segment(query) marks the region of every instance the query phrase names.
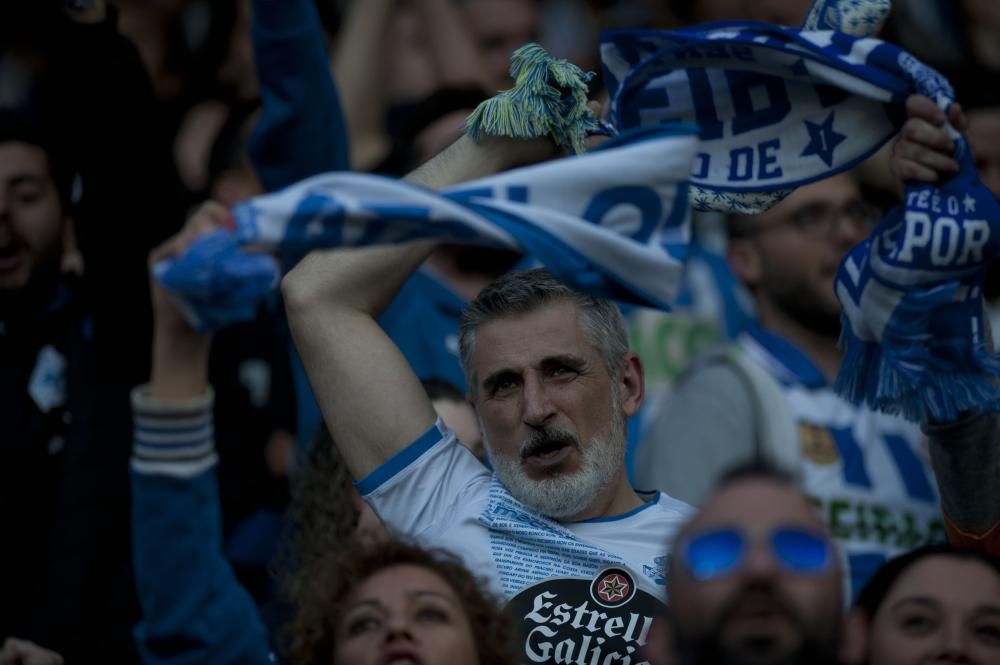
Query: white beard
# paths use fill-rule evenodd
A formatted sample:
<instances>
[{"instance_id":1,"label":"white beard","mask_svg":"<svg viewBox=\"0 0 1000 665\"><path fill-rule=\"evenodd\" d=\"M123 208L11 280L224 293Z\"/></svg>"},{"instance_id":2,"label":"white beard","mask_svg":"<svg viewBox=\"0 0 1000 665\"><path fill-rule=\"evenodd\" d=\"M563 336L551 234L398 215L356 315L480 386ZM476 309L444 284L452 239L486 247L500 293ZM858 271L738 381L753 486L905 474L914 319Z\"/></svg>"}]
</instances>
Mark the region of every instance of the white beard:
<instances>
[{"instance_id":1,"label":"white beard","mask_svg":"<svg viewBox=\"0 0 1000 665\"><path fill-rule=\"evenodd\" d=\"M484 441L497 477L515 499L527 507L555 520L564 520L582 513L609 485L619 473L623 463L626 444L624 416L621 411L618 394L613 396L612 417L606 432L594 436L586 447L580 447L583 460L580 467L575 473L566 473L540 480L533 479L526 475L522 467L520 454L515 458L495 453L485 434L486 429L481 426Z\"/></svg>"}]
</instances>

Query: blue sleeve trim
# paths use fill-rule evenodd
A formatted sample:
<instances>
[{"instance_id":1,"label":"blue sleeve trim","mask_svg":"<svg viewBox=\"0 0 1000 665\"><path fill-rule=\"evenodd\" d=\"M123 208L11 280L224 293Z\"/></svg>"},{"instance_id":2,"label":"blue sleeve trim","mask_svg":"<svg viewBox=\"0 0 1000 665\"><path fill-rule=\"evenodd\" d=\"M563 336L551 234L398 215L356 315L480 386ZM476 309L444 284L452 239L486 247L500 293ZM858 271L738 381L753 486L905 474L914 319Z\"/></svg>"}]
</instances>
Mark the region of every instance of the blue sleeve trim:
<instances>
[{"instance_id":1,"label":"blue sleeve trim","mask_svg":"<svg viewBox=\"0 0 1000 665\"><path fill-rule=\"evenodd\" d=\"M448 432L439 418L425 433L397 453L361 480L356 482L355 485L361 495L365 496L376 490L414 462L437 443L445 438Z\"/></svg>"},{"instance_id":2,"label":"blue sleeve trim","mask_svg":"<svg viewBox=\"0 0 1000 665\"><path fill-rule=\"evenodd\" d=\"M656 491L653 497L639 506L622 514L605 517L594 518L572 522L576 524L582 524L612 522L622 520L633 516L659 503L660 497L660 492Z\"/></svg>"}]
</instances>

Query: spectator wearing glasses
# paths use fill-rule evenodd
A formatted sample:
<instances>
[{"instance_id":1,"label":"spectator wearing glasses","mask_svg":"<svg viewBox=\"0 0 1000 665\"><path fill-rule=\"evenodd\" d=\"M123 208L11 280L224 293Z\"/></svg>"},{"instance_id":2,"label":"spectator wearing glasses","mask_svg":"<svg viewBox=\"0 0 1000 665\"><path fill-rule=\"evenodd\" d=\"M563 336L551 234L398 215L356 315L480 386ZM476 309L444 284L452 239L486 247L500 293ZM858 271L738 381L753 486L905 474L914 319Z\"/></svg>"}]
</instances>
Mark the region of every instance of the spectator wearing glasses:
<instances>
[{"instance_id":1,"label":"spectator wearing glasses","mask_svg":"<svg viewBox=\"0 0 1000 665\"><path fill-rule=\"evenodd\" d=\"M928 542L944 541L945 535L933 471L927 457L925 436L916 424L847 403L831 387L840 365L840 306L832 287L836 271L844 253L867 236L879 219L879 210L866 202L852 174L841 174L800 188L765 214L729 220L728 261L737 279L750 291L757 321L732 344L712 351L694 363L649 428L637 453L636 475L638 487L661 488L690 503L702 503L721 471L747 460L765 459L793 475L818 506L833 536L843 545L850 588L854 593L887 558Z\"/></svg>"},{"instance_id":2,"label":"spectator wearing glasses","mask_svg":"<svg viewBox=\"0 0 1000 665\"><path fill-rule=\"evenodd\" d=\"M667 661L681 665L728 664L834 665L843 659L849 662L860 652L858 630L849 630L843 619L842 569L833 541L819 513L791 479L765 464L741 465L724 475L693 519L680 532L674 542L668 578L669 599L668 631L656 632L649 656L667 656L669 642L674 653Z\"/></svg>"}]
</instances>

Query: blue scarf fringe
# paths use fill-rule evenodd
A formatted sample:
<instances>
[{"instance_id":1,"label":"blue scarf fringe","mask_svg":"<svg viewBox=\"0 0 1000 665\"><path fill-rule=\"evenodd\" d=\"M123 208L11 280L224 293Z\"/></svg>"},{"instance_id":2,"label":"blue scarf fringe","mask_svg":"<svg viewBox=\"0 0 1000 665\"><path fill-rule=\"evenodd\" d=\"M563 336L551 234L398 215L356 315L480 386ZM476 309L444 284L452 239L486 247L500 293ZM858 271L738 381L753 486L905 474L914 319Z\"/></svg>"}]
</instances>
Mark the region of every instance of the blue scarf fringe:
<instances>
[{"instance_id":1,"label":"blue scarf fringe","mask_svg":"<svg viewBox=\"0 0 1000 665\"><path fill-rule=\"evenodd\" d=\"M970 345L968 338L940 335L934 324L938 316L959 317L962 310L966 321L981 313L981 301L977 298L956 303L953 298L962 284L952 282L930 289L909 289L896 307L880 342L864 342L855 335L845 316L841 340L844 356L836 382L836 390L854 403L866 403L875 409L921 423L953 421L968 411L1000 411L1000 391L994 381L1000 374L1000 360L987 349L985 341Z\"/></svg>"},{"instance_id":2,"label":"blue scarf fringe","mask_svg":"<svg viewBox=\"0 0 1000 665\"><path fill-rule=\"evenodd\" d=\"M578 154L585 152L584 140L588 134L598 129L599 125L591 110L586 106L588 83L594 74L584 72L577 66L563 59L556 59L536 44L526 44L512 54L511 75L515 82L514 88L501 92L480 104L466 121L466 131L477 142L483 134L524 139L531 139L549 136L564 150Z\"/></svg>"}]
</instances>

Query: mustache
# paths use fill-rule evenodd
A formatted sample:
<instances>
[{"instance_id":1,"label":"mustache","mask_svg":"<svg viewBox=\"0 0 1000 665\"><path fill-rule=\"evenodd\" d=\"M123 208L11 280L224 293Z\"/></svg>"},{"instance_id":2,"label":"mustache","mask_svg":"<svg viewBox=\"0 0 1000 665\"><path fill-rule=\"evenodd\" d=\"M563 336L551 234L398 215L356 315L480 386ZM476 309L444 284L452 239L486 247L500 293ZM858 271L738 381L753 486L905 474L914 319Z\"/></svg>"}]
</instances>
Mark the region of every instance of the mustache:
<instances>
[{"instance_id":1,"label":"mustache","mask_svg":"<svg viewBox=\"0 0 1000 665\"><path fill-rule=\"evenodd\" d=\"M804 632L805 628L799 614L791 604L784 599L776 589L769 589L745 588L734 596L729 602L724 605L717 618L715 624L716 629L720 629L732 619L734 615L749 607L769 610L786 618L799 629Z\"/></svg>"},{"instance_id":2,"label":"mustache","mask_svg":"<svg viewBox=\"0 0 1000 665\"><path fill-rule=\"evenodd\" d=\"M544 427L534 431L522 441L519 452L520 459L522 462L532 455L567 446L573 446L579 449L580 445L578 437L573 432L556 427Z\"/></svg>"}]
</instances>

